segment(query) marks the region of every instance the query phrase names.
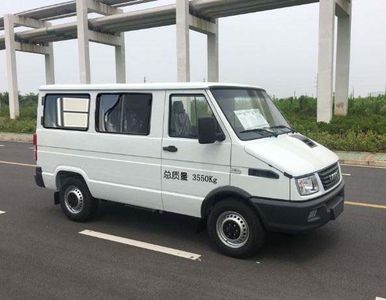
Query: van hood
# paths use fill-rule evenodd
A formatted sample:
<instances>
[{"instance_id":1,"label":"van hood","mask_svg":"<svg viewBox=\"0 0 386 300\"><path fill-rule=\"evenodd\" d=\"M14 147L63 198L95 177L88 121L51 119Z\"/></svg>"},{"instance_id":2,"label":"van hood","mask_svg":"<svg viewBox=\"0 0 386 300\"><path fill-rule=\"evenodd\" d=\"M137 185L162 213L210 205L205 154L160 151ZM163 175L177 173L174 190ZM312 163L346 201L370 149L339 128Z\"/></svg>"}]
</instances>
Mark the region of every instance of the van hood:
<instances>
[{"instance_id":1,"label":"van hood","mask_svg":"<svg viewBox=\"0 0 386 300\"><path fill-rule=\"evenodd\" d=\"M295 134L284 134L274 137L264 138L245 142L245 150L247 153L279 170L295 177L313 173L331 165L337 162L339 159L336 154L325 147L297 133ZM304 138L315 145L312 147L303 140Z\"/></svg>"}]
</instances>

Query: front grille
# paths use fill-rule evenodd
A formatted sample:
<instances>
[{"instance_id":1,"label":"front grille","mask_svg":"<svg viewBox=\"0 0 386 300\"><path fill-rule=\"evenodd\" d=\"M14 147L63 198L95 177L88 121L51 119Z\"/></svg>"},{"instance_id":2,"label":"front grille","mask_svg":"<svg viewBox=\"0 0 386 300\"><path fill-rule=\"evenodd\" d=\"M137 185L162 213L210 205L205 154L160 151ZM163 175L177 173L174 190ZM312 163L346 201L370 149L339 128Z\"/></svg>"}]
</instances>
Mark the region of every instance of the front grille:
<instances>
[{"instance_id":1,"label":"front grille","mask_svg":"<svg viewBox=\"0 0 386 300\"><path fill-rule=\"evenodd\" d=\"M318 172L318 174L320 178L324 188L326 190L330 189L338 183L340 179L340 175L339 168L337 163L334 164Z\"/></svg>"}]
</instances>

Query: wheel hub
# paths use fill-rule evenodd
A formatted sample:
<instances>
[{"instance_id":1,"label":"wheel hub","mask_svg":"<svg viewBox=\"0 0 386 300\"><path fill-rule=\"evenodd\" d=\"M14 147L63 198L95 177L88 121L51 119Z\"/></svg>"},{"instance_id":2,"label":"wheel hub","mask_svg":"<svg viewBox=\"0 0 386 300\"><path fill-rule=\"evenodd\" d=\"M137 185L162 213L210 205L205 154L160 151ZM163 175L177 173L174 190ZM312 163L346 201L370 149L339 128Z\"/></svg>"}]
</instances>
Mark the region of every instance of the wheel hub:
<instances>
[{"instance_id":1,"label":"wheel hub","mask_svg":"<svg viewBox=\"0 0 386 300\"><path fill-rule=\"evenodd\" d=\"M234 248L239 248L243 246L247 241L249 237L249 228L248 224L242 215L236 212L232 211L226 211L218 217L216 226L217 234L222 243L229 247Z\"/></svg>"},{"instance_id":2,"label":"wheel hub","mask_svg":"<svg viewBox=\"0 0 386 300\"><path fill-rule=\"evenodd\" d=\"M64 200L66 208L73 214L77 214L81 212L83 208L84 202L84 200L82 192L77 187L71 186L65 191Z\"/></svg>"},{"instance_id":3,"label":"wheel hub","mask_svg":"<svg viewBox=\"0 0 386 300\"><path fill-rule=\"evenodd\" d=\"M230 239L237 239L240 235L241 232L239 227L237 223L233 221L226 221L223 226L223 231L226 237Z\"/></svg>"}]
</instances>

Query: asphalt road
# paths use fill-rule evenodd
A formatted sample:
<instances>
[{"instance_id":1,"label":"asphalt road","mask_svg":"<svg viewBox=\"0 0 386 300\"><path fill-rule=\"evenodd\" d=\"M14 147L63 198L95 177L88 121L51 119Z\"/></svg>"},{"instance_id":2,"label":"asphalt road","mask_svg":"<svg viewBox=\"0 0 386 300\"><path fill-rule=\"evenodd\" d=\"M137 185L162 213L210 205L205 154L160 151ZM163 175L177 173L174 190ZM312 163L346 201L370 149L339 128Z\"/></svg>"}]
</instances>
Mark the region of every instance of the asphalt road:
<instances>
[{"instance_id":1,"label":"asphalt road","mask_svg":"<svg viewBox=\"0 0 386 300\"><path fill-rule=\"evenodd\" d=\"M197 223L195 219L166 213L160 214L118 205L104 204L95 220L88 223L75 223L66 219L59 206L53 206L53 192L35 186L32 176L34 172L31 146L26 144L0 142L0 180L0 211L6 212L0 215L0 299L42 298L75 299L113 299L117 298L138 299L372 299L386 296L386 169L343 167L346 184L346 201L375 204L380 207L359 206L346 204L344 213L335 221L309 234L296 236L270 235L266 244L256 257L245 260L235 259L223 256L211 247L206 232L197 232ZM79 234L79 232L86 229L190 252L202 255L199 261L187 259ZM14 162L22 164L9 164L4 162Z\"/></svg>"}]
</instances>

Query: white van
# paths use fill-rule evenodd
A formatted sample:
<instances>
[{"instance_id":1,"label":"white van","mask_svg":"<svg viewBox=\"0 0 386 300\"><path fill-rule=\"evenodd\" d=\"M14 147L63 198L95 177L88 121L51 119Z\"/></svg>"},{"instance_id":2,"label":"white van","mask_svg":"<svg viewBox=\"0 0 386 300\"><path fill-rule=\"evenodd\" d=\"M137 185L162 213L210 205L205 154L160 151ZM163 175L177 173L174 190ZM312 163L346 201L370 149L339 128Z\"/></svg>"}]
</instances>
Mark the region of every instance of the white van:
<instances>
[{"instance_id":1,"label":"white van","mask_svg":"<svg viewBox=\"0 0 386 300\"><path fill-rule=\"evenodd\" d=\"M57 85L41 86L39 99L37 130L34 141L37 164L35 180L38 185L55 191L55 203L60 204L67 217L75 221L85 221L95 215L100 199L196 217L205 220L210 237L221 251L229 256L242 257L254 254L262 245L266 232L301 232L314 229L336 218L344 209L344 185L337 156L328 149L293 130L263 89L251 86L210 83L167 83L159 84Z\"/></svg>"}]
</instances>

